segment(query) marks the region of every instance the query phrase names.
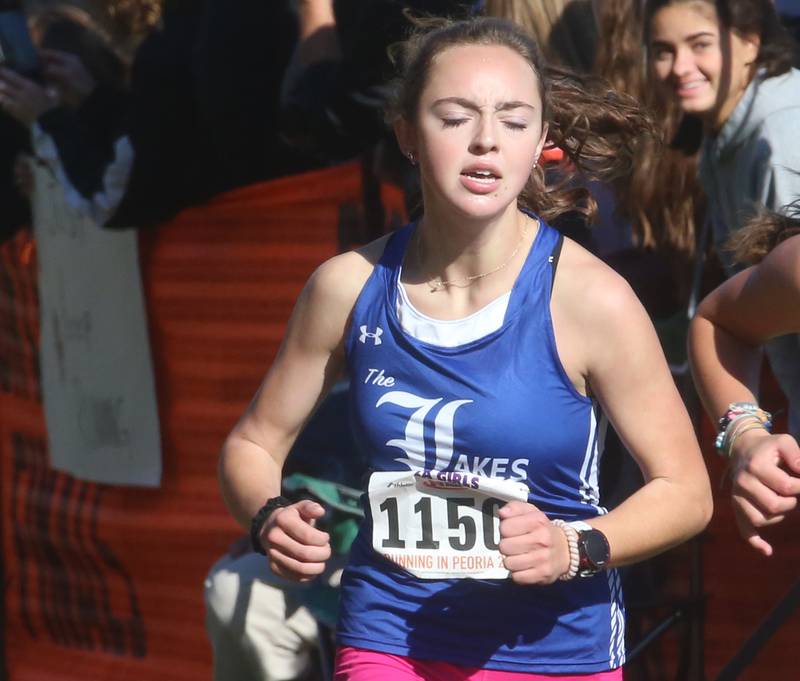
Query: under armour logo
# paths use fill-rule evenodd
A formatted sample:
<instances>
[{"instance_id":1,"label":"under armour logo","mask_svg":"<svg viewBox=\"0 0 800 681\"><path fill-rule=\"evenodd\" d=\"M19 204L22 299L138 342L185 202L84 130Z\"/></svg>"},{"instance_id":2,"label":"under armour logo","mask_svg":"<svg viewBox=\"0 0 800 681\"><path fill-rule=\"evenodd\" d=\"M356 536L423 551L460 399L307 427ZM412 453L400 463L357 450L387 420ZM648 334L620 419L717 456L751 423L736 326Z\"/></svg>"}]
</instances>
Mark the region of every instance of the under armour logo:
<instances>
[{"instance_id":1,"label":"under armour logo","mask_svg":"<svg viewBox=\"0 0 800 681\"><path fill-rule=\"evenodd\" d=\"M366 343L366 339L369 338L373 339L374 345L380 345L382 342L380 337L383 333L383 331L380 327L376 327L376 331L374 333L368 331L368 328L365 324L360 327L361 334L359 339L361 343Z\"/></svg>"}]
</instances>

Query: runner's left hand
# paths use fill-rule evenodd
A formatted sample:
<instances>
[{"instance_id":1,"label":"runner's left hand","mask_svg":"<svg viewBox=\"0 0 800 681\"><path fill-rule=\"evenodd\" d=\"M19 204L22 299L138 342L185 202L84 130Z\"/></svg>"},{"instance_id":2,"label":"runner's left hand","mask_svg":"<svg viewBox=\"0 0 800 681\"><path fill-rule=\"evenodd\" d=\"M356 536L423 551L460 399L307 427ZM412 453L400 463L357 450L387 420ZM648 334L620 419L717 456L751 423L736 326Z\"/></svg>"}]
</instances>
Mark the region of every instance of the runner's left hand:
<instances>
[{"instance_id":1,"label":"runner's left hand","mask_svg":"<svg viewBox=\"0 0 800 681\"><path fill-rule=\"evenodd\" d=\"M569 569L569 549L564 532L556 526L534 505L520 501L510 501L498 511L500 522L500 540L499 549L512 580L519 584L551 584Z\"/></svg>"}]
</instances>

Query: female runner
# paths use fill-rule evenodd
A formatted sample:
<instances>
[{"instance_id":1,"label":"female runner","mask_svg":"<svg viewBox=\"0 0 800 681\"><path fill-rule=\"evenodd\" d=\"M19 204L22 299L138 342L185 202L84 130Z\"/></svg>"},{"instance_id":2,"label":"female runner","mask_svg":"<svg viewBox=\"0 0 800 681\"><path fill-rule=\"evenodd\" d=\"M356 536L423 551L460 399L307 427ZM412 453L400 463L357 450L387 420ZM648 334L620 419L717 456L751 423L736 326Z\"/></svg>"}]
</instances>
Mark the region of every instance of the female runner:
<instances>
[{"instance_id":1,"label":"female runner","mask_svg":"<svg viewBox=\"0 0 800 681\"><path fill-rule=\"evenodd\" d=\"M289 505L280 495L282 461L297 433L328 388L344 373L350 379L353 429L374 470L365 486L365 519L342 580L335 679L619 680L624 659L624 615L616 567L646 558L688 539L708 523L712 505L708 480L692 428L647 315L621 277L574 243L561 238L544 220L575 207L576 192L546 188L537 162L548 137L586 174L603 180L628 168L637 138L649 129L633 102L559 72L552 80L531 37L507 21L483 18L460 22L437 21L408 40L390 113L401 149L420 170L424 212L419 220L361 249L330 259L313 274L299 299L281 349L254 400L225 443L220 462L221 486L228 506L279 575L304 581L320 573L330 553L328 536L314 525L324 510L309 500ZM612 422L644 473L645 485L610 513L600 506L597 473L607 421Z\"/></svg>"}]
</instances>

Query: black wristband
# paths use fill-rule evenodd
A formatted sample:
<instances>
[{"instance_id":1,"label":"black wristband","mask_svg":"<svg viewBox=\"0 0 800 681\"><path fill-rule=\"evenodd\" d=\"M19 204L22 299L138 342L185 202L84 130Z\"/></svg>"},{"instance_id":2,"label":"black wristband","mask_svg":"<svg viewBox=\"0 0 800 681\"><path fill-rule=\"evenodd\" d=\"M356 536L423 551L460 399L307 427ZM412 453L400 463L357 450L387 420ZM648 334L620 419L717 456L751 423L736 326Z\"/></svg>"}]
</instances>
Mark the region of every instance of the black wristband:
<instances>
[{"instance_id":1,"label":"black wristband","mask_svg":"<svg viewBox=\"0 0 800 681\"><path fill-rule=\"evenodd\" d=\"M278 508L285 507L291 504L289 500L282 496L270 498L252 518L250 526L250 537L252 550L260 554L267 555L260 538L261 531L266 520L271 513Z\"/></svg>"}]
</instances>

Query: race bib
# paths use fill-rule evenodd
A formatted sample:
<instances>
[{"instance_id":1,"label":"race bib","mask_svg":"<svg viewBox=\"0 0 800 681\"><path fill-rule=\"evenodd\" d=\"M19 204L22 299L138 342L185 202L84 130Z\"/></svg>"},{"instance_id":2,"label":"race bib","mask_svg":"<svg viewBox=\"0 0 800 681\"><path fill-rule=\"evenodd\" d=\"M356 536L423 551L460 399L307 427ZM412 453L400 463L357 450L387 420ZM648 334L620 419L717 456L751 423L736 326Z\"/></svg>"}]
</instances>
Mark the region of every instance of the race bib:
<instances>
[{"instance_id":1,"label":"race bib","mask_svg":"<svg viewBox=\"0 0 800 681\"><path fill-rule=\"evenodd\" d=\"M444 472L428 471L424 472L397 471L372 473L369 482L368 491L372 520L373 549L420 579L462 578L503 579L509 576L498 549L500 539L498 511L507 501L515 500L527 501L529 488L521 482L450 471Z\"/></svg>"}]
</instances>

